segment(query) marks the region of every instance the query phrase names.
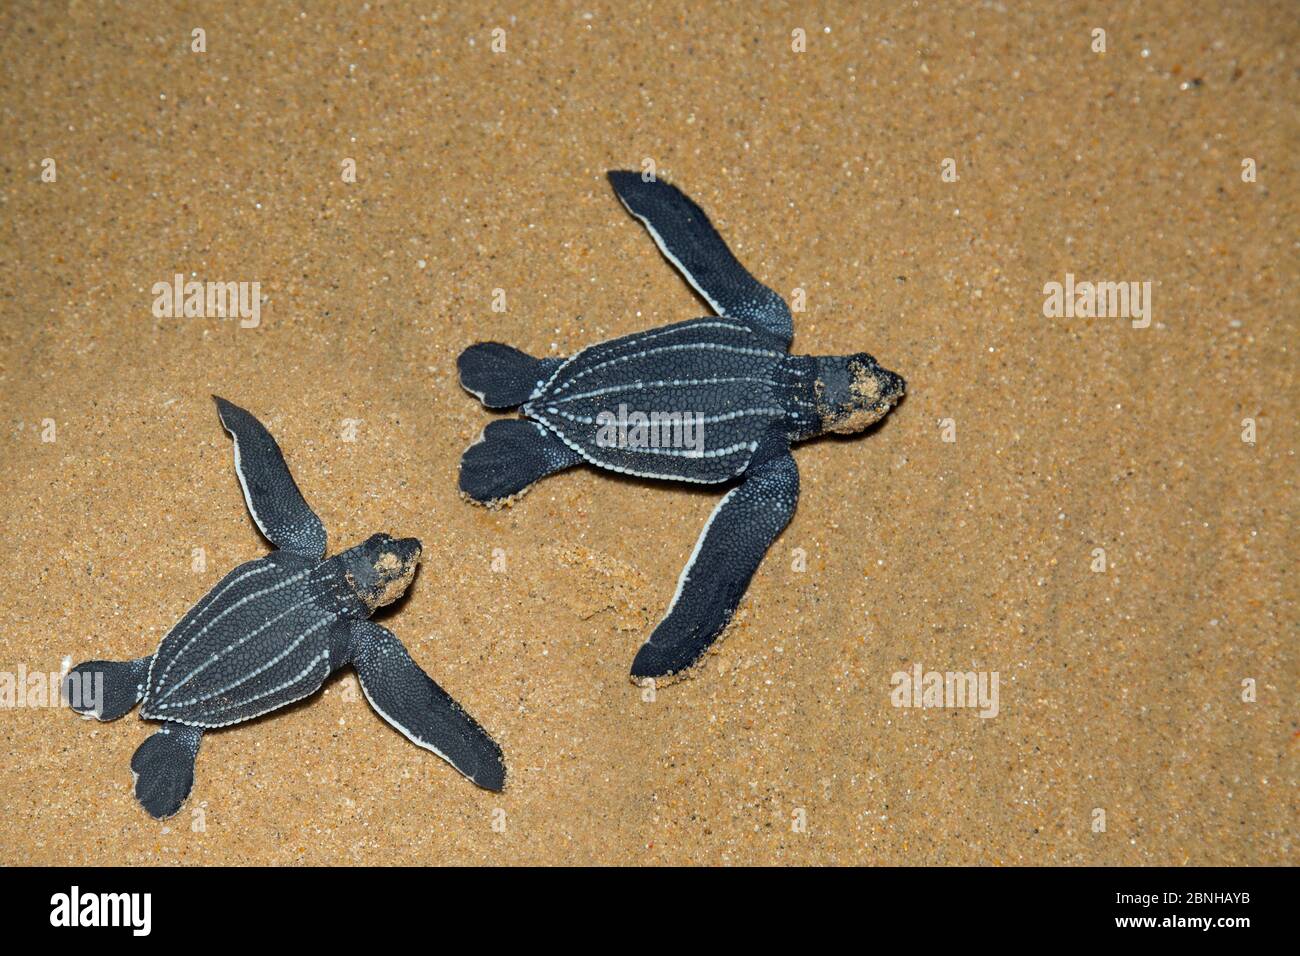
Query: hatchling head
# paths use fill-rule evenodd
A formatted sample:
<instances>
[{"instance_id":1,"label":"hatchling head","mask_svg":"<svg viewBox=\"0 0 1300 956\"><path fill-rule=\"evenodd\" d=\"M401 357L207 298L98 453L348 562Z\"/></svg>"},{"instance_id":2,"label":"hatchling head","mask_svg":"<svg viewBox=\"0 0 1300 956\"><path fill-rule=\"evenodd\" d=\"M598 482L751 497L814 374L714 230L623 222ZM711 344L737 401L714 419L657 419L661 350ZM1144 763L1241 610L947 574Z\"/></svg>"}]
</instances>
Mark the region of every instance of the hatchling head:
<instances>
[{"instance_id":1,"label":"hatchling head","mask_svg":"<svg viewBox=\"0 0 1300 956\"><path fill-rule=\"evenodd\" d=\"M883 418L903 396L906 384L902 377L880 366L871 354L863 352L848 356L823 356L816 359L817 375L815 387L817 409L821 416L824 430L844 434L858 433Z\"/></svg>"},{"instance_id":2,"label":"hatchling head","mask_svg":"<svg viewBox=\"0 0 1300 956\"><path fill-rule=\"evenodd\" d=\"M414 538L396 539L380 532L339 556L344 565L346 578L360 600L372 610L396 601L406 591L414 577L421 555L421 542Z\"/></svg>"}]
</instances>

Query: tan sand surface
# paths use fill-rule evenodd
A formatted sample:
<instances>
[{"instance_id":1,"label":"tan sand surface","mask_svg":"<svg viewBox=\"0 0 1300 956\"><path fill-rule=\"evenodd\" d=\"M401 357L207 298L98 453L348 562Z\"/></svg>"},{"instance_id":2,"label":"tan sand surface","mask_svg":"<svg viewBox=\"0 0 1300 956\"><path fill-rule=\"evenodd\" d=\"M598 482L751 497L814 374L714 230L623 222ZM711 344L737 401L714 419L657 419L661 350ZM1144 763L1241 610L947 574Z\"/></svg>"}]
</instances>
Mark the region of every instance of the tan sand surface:
<instances>
[{"instance_id":1,"label":"tan sand surface","mask_svg":"<svg viewBox=\"0 0 1300 956\"><path fill-rule=\"evenodd\" d=\"M1300 21L1291 2L681 4L583 2L510 4L8 3L0 7L0 404L0 672L59 670L64 659L141 657L224 572L267 549L246 514L210 393L221 393L264 418L339 550L380 529L423 539L425 560L408 601L382 620L503 744L511 771L505 794L484 793L385 726L342 674L306 705L205 738L190 804L167 823L152 822L132 800L129 758L151 729L133 717L101 726L48 706L0 710L0 863L728 863L1249 864L1297 862L1297 173ZM577 470L548 479L510 509L493 514L458 498L457 459L491 417L456 384L455 357L470 342L496 338L545 356L706 311L613 197L602 172L648 159L700 202L754 273L787 296L804 289L795 352L870 352L909 380L908 398L871 434L797 447L804 496L722 642L695 677L644 697L626 678L634 652L666 604L716 494ZM261 321L154 317L152 286L179 273L199 280L261 282ZM891 676L919 664L926 670L998 673L999 713L893 707ZM1044 317L1044 284L1075 279L1152 282L1151 319Z\"/></svg>"}]
</instances>

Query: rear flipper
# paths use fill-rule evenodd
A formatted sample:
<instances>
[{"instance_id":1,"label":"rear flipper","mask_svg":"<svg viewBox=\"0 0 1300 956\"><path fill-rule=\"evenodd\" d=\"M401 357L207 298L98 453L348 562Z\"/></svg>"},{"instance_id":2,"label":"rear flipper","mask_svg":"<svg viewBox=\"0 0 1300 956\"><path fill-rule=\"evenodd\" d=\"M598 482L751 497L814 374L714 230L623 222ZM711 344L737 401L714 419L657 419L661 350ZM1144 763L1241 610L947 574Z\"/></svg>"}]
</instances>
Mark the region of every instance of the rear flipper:
<instances>
[{"instance_id":1,"label":"rear flipper","mask_svg":"<svg viewBox=\"0 0 1300 956\"><path fill-rule=\"evenodd\" d=\"M370 621L357 621L351 625L351 658L365 696L379 715L415 744L440 756L478 786L493 791L504 789L506 769L500 748L480 725L415 663L398 638L383 627Z\"/></svg>"},{"instance_id":2,"label":"rear flipper","mask_svg":"<svg viewBox=\"0 0 1300 956\"><path fill-rule=\"evenodd\" d=\"M152 656L123 662L111 661L89 661L76 666L65 677L63 683L63 696L70 708L80 714L92 716L101 721L114 720L124 715L139 703L143 697Z\"/></svg>"},{"instance_id":3,"label":"rear flipper","mask_svg":"<svg viewBox=\"0 0 1300 956\"><path fill-rule=\"evenodd\" d=\"M194 780L194 767L202 734L202 729L178 723L164 723L160 730L142 743L132 758L131 767L135 779L134 792L137 799L147 812L156 819L164 819L177 813L191 792Z\"/></svg>"},{"instance_id":4,"label":"rear flipper","mask_svg":"<svg viewBox=\"0 0 1300 956\"><path fill-rule=\"evenodd\" d=\"M510 346L494 342L475 344L462 352L457 361L462 387L475 396L487 407L497 409L511 408L526 403L540 384L545 382L565 360L557 358L538 359Z\"/></svg>"},{"instance_id":5,"label":"rear flipper","mask_svg":"<svg viewBox=\"0 0 1300 956\"><path fill-rule=\"evenodd\" d=\"M582 457L541 424L522 419L503 419L489 423L479 441L467 449L462 458L459 483L461 491L479 503L494 504L519 494L539 479L582 462Z\"/></svg>"}]
</instances>

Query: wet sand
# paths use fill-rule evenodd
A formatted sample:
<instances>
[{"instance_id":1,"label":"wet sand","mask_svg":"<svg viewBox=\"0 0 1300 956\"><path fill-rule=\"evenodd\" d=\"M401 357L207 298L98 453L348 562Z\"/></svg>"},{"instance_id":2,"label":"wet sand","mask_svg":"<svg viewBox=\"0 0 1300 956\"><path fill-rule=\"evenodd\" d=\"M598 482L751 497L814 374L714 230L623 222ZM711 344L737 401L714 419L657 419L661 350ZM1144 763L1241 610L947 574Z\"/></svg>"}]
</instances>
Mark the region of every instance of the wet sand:
<instances>
[{"instance_id":1,"label":"wet sand","mask_svg":"<svg viewBox=\"0 0 1300 956\"><path fill-rule=\"evenodd\" d=\"M484 793L385 726L343 676L303 706L205 737L190 803L170 822L152 822L132 800L129 757L151 729L133 716L102 726L53 708L0 709L0 863L395 863L1258 864L1297 862L1296 453L1297 20L1289 3L821 4L818 14L768 3L697 11L679 3L560 3L434 12L438 4L322 7L238 2L217 7L8 3L1 11L0 395L6 423L0 467L0 670L57 671L63 659L141 657L226 570L267 550L246 513L210 393L226 395L267 422L338 551L379 530L422 538L425 562L408 599L381 620L502 743L511 771L505 794ZM662 612L717 494L576 470L548 479L510 509L492 514L458 498L457 459L491 416L457 386L454 359L468 343L497 338L540 355L564 355L601 339L706 313L602 178L647 159L701 203L751 271L786 296L805 290L793 351L871 354L909 380L907 400L868 435L798 446L803 498L716 651L692 678L645 698L626 678L634 652ZM261 283L261 320L155 317L152 287L174 277ZM999 675L999 713L893 706L891 677L914 667ZM1045 283L1078 280L1152 283L1148 328L1124 318L1045 317ZM206 53L190 51L192 28L205 29Z\"/></svg>"}]
</instances>

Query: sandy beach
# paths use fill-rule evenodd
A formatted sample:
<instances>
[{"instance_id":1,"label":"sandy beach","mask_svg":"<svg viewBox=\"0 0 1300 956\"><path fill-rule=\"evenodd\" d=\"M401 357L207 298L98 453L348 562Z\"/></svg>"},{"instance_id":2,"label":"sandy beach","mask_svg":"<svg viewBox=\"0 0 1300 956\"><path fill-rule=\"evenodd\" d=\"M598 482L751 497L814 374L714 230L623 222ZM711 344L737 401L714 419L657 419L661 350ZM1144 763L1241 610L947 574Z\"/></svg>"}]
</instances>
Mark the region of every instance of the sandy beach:
<instances>
[{"instance_id":1,"label":"sandy beach","mask_svg":"<svg viewBox=\"0 0 1300 956\"><path fill-rule=\"evenodd\" d=\"M5 422L0 468L0 665L19 692L0 709L0 864L1296 864L1297 854L1297 279L1300 22L1291 3L778 3L288 4L6 4L0 11L0 394ZM796 445L803 495L723 639L691 678L648 694L628 681L628 664L661 615L719 491L572 469L495 513L457 494L459 455L493 417L457 384L456 355L473 342L499 339L539 356L564 356L603 339L709 313L611 192L604 171L647 164L699 201L747 268L796 306L793 353L870 353L908 379L907 399L868 434ZM379 620L502 744L511 774L504 794L485 793L381 722L346 671L301 705L205 737L189 804L160 824L134 802L129 761L152 724L87 722L35 693L68 660L140 658L228 570L269 550L245 508L212 393L253 410L274 434L337 552L378 531L421 538L424 562L407 599ZM175 280L247 284L257 315L187 315L158 301ZM922 706L899 686L929 673L971 673L998 689L996 707ZM1128 302L1116 315L1114 292L1089 316L1080 283L1122 283Z\"/></svg>"}]
</instances>

